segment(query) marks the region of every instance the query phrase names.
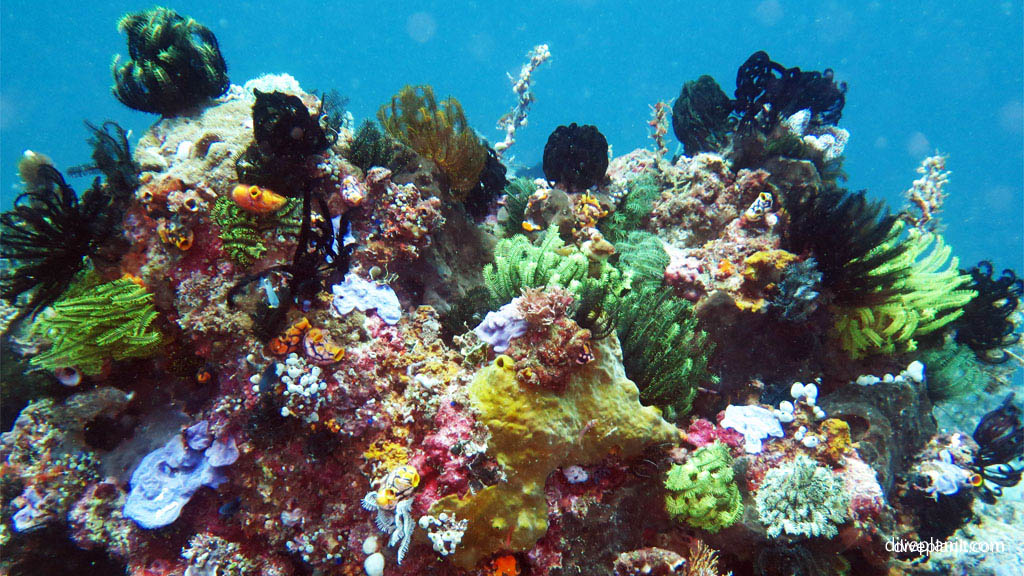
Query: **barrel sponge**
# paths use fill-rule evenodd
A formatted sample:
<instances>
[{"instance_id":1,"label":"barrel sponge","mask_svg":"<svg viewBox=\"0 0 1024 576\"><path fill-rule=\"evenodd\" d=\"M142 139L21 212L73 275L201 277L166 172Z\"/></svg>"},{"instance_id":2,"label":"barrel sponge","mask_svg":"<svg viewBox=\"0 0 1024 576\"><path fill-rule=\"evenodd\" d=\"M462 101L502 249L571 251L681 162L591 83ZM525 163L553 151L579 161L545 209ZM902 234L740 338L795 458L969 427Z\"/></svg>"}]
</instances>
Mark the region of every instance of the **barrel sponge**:
<instances>
[{"instance_id":1,"label":"barrel sponge","mask_svg":"<svg viewBox=\"0 0 1024 576\"><path fill-rule=\"evenodd\" d=\"M626 458L638 456L647 444L679 441L678 430L663 419L656 408L640 405L638 387L625 376L616 339L612 337L600 341L594 346L595 359L573 375L561 393L521 385L507 363L496 362L478 372L469 388L472 404L491 433L489 451L505 469L507 480L462 498L454 495L445 497L434 504L430 513L435 516L443 511L470 520L460 549L455 552L455 564L468 569L498 550L526 551L546 533L548 511L543 487L549 474L561 466L593 464L614 453Z\"/></svg>"}]
</instances>

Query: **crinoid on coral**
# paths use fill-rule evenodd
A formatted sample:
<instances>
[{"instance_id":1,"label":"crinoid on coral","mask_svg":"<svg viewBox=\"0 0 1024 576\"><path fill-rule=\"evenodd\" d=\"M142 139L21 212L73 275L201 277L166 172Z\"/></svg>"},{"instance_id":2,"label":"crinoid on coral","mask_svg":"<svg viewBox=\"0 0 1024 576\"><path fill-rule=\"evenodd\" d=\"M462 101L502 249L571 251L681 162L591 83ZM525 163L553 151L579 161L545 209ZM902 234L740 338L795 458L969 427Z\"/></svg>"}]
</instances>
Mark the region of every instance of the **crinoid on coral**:
<instances>
[{"instance_id":1,"label":"crinoid on coral","mask_svg":"<svg viewBox=\"0 0 1024 576\"><path fill-rule=\"evenodd\" d=\"M139 175L140 167L133 159L126 132L120 125L112 121L105 121L98 127L86 120L85 124L91 133L88 142L92 148L92 163L70 168L67 172L73 176L102 173L106 181L107 191L113 198L115 204L125 206L140 185Z\"/></svg>"},{"instance_id":2,"label":"crinoid on coral","mask_svg":"<svg viewBox=\"0 0 1024 576\"><path fill-rule=\"evenodd\" d=\"M689 157L701 152L720 151L728 145L728 138L734 123L730 121L733 106L732 102L712 77L705 75L696 80L685 83L672 107L672 124L675 135L684 144L684 151Z\"/></svg>"},{"instance_id":3,"label":"crinoid on coral","mask_svg":"<svg viewBox=\"0 0 1024 576\"><path fill-rule=\"evenodd\" d=\"M1020 340L1020 334L1014 332L1016 328L1011 316L1019 305L1019 300L1024 294L1024 281L1016 277L1013 270L1005 269L999 278L993 278L993 265L987 261L983 261L968 271L960 271L971 276L971 282L966 287L977 294L964 308L964 313L955 323L957 342L969 346L975 353L978 359L986 363L999 364L1006 362L1010 357L1005 348L1014 344Z\"/></svg>"},{"instance_id":4,"label":"crinoid on coral","mask_svg":"<svg viewBox=\"0 0 1024 576\"><path fill-rule=\"evenodd\" d=\"M599 222L598 228L609 242L616 243L631 231L642 229L650 216L654 202L661 197L661 189L654 174L646 173L628 182L626 194L619 202L613 213Z\"/></svg>"},{"instance_id":5,"label":"crinoid on coral","mask_svg":"<svg viewBox=\"0 0 1024 576\"><path fill-rule=\"evenodd\" d=\"M477 183L487 160L487 150L469 125L460 103L454 98L450 97L438 103L430 85L405 86L400 92L393 96L390 104L385 104L379 109L377 117L386 132L394 139L412 149L418 154L435 162L446 177L453 196L461 200Z\"/></svg>"},{"instance_id":6,"label":"crinoid on coral","mask_svg":"<svg viewBox=\"0 0 1024 576\"><path fill-rule=\"evenodd\" d=\"M504 189L505 194L504 201L504 215L500 222L506 238L514 235L523 233L523 223L530 196L538 189L533 180L526 178L515 178Z\"/></svg>"},{"instance_id":7,"label":"crinoid on coral","mask_svg":"<svg viewBox=\"0 0 1024 576\"><path fill-rule=\"evenodd\" d=\"M887 250L878 250L888 239L898 219L887 212L883 201L869 202L863 192L851 194L839 189L827 189L822 191L810 190L783 195L783 203L790 216L790 224L783 238L782 248L796 254L809 254L815 258L823 287L828 290L833 302L841 306L863 306L884 302L896 292L895 285L901 271L892 270L882 275L873 272L886 262L900 257L908 246L903 244L887 245Z\"/></svg>"},{"instance_id":8,"label":"crinoid on coral","mask_svg":"<svg viewBox=\"0 0 1024 576\"><path fill-rule=\"evenodd\" d=\"M570 192L582 191L599 184L604 179L609 163L607 141L595 126L589 125L578 126L575 122L567 126L560 126L549 136L543 152L543 170L546 179L560 185Z\"/></svg>"},{"instance_id":9,"label":"crinoid on coral","mask_svg":"<svg viewBox=\"0 0 1024 576\"><path fill-rule=\"evenodd\" d=\"M926 380L928 396L934 402L953 399L969 393L983 391L992 378L975 359L974 355L968 347L955 342L952 338L948 338L941 347L924 351L920 358L927 368L927 376Z\"/></svg>"},{"instance_id":10,"label":"crinoid on coral","mask_svg":"<svg viewBox=\"0 0 1024 576\"><path fill-rule=\"evenodd\" d=\"M831 471L802 454L791 461L769 470L756 494L756 503L760 521L768 528L767 535L774 539L784 534L795 537L812 538L818 537L831 538L838 534L838 525L844 523L848 517L849 496L845 491L842 480Z\"/></svg>"},{"instance_id":11,"label":"crinoid on coral","mask_svg":"<svg viewBox=\"0 0 1024 576\"><path fill-rule=\"evenodd\" d=\"M662 241L652 233L644 231L632 231L614 244L618 257L617 267L629 274L634 285L641 283L651 283L655 285L662 285L666 268L670 262L670 258L664 248Z\"/></svg>"},{"instance_id":12,"label":"crinoid on coral","mask_svg":"<svg viewBox=\"0 0 1024 576\"><path fill-rule=\"evenodd\" d=\"M579 250L573 250L567 255L563 254L565 247L554 225L546 231L539 245L535 246L523 235L501 240L496 247L494 263L486 265L483 272L484 279L491 296L491 306L496 308L519 296L522 288L537 288L549 285L557 285L575 290L588 273L588 259Z\"/></svg>"},{"instance_id":13,"label":"crinoid on coral","mask_svg":"<svg viewBox=\"0 0 1024 576\"><path fill-rule=\"evenodd\" d=\"M34 167L32 181L27 183L27 190L16 198L13 209L0 215L3 240L0 250L0 257L11 265L0 286L4 298L13 301L23 294L34 291L16 319L34 314L57 299L70 285L75 274L84 268L88 258L96 255L104 241L110 236L116 213L110 209L111 199L100 186L98 179L80 198L51 164L44 163Z\"/></svg>"},{"instance_id":14,"label":"crinoid on coral","mask_svg":"<svg viewBox=\"0 0 1024 576\"><path fill-rule=\"evenodd\" d=\"M685 463L673 465L663 483L670 492L666 497L666 508L670 515L692 526L714 533L735 523L742 516L743 506L738 488L733 478L733 460L726 445L716 441L695 451Z\"/></svg>"},{"instance_id":15,"label":"crinoid on coral","mask_svg":"<svg viewBox=\"0 0 1024 576\"><path fill-rule=\"evenodd\" d=\"M111 65L115 82L113 93L124 105L137 110L170 116L196 106L207 99L218 97L226 92L229 86L225 63L214 35L208 28L190 18L186 18L167 8L157 7L150 10L125 14L118 23L118 30L128 35L129 60L122 64L119 54Z\"/></svg>"},{"instance_id":16,"label":"crinoid on coral","mask_svg":"<svg viewBox=\"0 0 1024 576\"><path fill-rule=\"evenodd\" d=\"M33 365L51 369L73 367L85 374L97 374L102 370L104 361L148 356L158 349L162 335L151 326L158 315L152 304L153 296L139 285L126 278L91 287L72 287L69 294L54 304L51 311L39 317L32 326L33 332L51 341L50 349L32 358Z\"/></svg>"},{"instance_id":17,"label":"crinoid on coral","mask_svg":"<svg viewBox=\"0 0 1024 576\"><path fill-rule=\"evenodd\" d=\"M901 220L893 227L887 240L866 255L865 259L871 259L873 255L891 253L894 245L906 246L899 257L891 258L866 273L870 277L886 277L894 274L893 294L881 303L855 307L838 307L834 331L844 349L854 358L877 353L888 354L917 348L916 339L933 333L953 322L963 313L963 308L977 293L964 288L970 278L957 272L958 258L950 258L951 251L940 236L912 229L902 236L904 226Z\"/></svg>"},{"instance_id":18,"label":"crinoid on coral","mask_svg":"<svg viewBox=\"0 0 1024 576\"><path fill-rule=\"evenodd\" d=\"M322 114L323 100L321 100L321 110L312 114L299 97L291 94L276 92L265 93L258 90L253 90L256 100L253 106L253 129L255 141L263 153L276 157L303 158L325 150L329 145L329 141L319 119Z\"/></svg>"},{"instance_id":19,"label":"crinoid on coral","mask_svg":"<svg viewBox=\"0 0 1024 576\"><path fill-rule=\"evenodd\" d=\"M665 407L668 419L684 416L689 411L699 386L713 382L715 377L707 371L707 363L712 347L705 332L697 327L697 321L690 302L673 297L671 289L644 285L623 296L616 324L616 330L622 349L623 360L627 375L636 383L641 392L641 401Z\"/></svg>"},{"instance_id":20,"label":"crinoid on coral","mask_svg":"<svg viewBox=\"0 0 1024 576\"><path fill-rule=\"evenodd\" d=\"M741 116L740 126L758 124L764 129L772 129L780 120L806 109L811 111L810 122L811 126L836 125L840 119L845 102L846 83L835 83L833 70L805 72L796 67L786 68L775 62L762 50L751 55L737 71L734 111Z\"/></svg>"},{"instance_id":21,"label":"crinoid on coral","mask_svg":"<svg viewBox=\"0 0 1024 576\"><path fill-rule=\"evenodd\" d=\"M508 170L502 163L493 149L485 145L487 156L483 169L479 172L477 184L469 190L464 201L465 210L478 221L484 219L490 212L496 201L510 183L506 176Z\"/></svg>"},{"instance_id":22,"label":"crinoid on coral","mask_svg":"<svg viewBox=\"0 0 1024 576\"><path fill-rule=\"evenodd\" d=\"M1002 488L1019 485L1024 473L1024 426L1021 421L1021 409L1014 404L1014 393L1010 393L999 407L983 416L972 435L979 448L971 467L985 479L986 500L992 501L996 497L1002 495ZM996 485L991 487L989 483Z\"/></svg>"},{"instance_id":23,"label":"crinoid on coral","mask_svg":"<svg viewBox=\"0 0 1024 576\"><path fill-rule=\"evenodd\" d=\"M365 172L374 166L387 167L395 155L389 139L377 126L372 120L365 120L359 127L345 151L345 155L348 160Z\"/></svg>"}]
</instances>

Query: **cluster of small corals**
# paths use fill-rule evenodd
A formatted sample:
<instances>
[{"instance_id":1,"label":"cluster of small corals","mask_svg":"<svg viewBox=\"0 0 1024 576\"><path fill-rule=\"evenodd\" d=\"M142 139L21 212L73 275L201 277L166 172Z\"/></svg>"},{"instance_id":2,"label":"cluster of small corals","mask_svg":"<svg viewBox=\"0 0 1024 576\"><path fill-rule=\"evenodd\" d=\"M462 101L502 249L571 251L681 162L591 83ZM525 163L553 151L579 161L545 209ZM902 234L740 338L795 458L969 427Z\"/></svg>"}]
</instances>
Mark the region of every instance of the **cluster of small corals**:
<instances>
[{"instance_id":1,"label":"cluster of small corals","mask_svg":"<svg viewBox=\"0 0 1024 576\"><path fill-rule=\"evenodd\" d=\"M819 126L811 126L812 113L809 109L799 111L781 122L791 134L801 139L804 144L817 152L825 162L837 160L842 156L850 136L848 131L837 126L827 124Z\"/></svg>"},{"instance_id":2,"label":"cluster of small corals","mask_svg":"<svg viewBox=\"0 0 1024 576\"><path fill-rule=\"evenodd\" d=\"M572 372L593 359L590 331L582 328L571 319L564 315L571 297L559 289L550 289L546 291L538 290L524 291L524 295L516 299L516 304L522 310L530 310L536 322L529 322L525 335L512 339L504 353L514 361L517 379L526 385L559 391ZM533 301L523 303L524 299Z\"/></svg>"},{"instance_id":3,"label":"cluster of small corals","mask_svg":"<svg viewBox=\"0 0 1024 576\"><path fill-rule=\"evenodd\" d=\"M414 184L399 185L392 182L390 169L375 167L366 175L369 188L369 200L372 204L372 228L367 231L365 250L371 254L370 261L379 266L385 266L393 262L414 260L418 258L422 249L430 244L431 236L444 222L444 217L440 214L441 201L438 197L425 198Z\"/></svg>"},{"instance_id":4,"label":"cluster of small corals","mask_svg":"<svg viewBox=\"0 0 1024 576\"><path fill-rule=\"evenodd\" d=\"M253 576L267 574L262 570L261 562L255 561L242 554L240 545L209 533L197 533L190 539L188 545L181 551L181 557L189 563L185 571L185 576L200 576L210 574L230 574L240 576Z\"/></svg>"},{"instance_id":5,"label":"cluster of small corals","mask_svg":"<svg viewBox=\"0 0 1024 576\"><path fill-rule=\"evenodd\" d=\"M935 155L925 159L916 171L923 176L914 181L911 188L905 194L910 205L901 212L900 217L912 225L926 231L936 231L938 227L937 215L941 210L947 195L944 189L948 183L950 172L946 170L946 155Z\"/></svg>"},{"instance_id":6,"label":"cluster of small corals","mask_svg":"<svg viewBox=\"0 0 1024 576\"><path fill-rule=\"evenodd\" d=\"M127 495L113 481L102 481L90 485L68 513L68 520L72 537L76 544L84 549L92 549L104 547L115 557L128 558L132 537L132 533L139 530L132 521L124 517L122 511Z\"/></svg>"},{"instance_id":7,"label":"cluster of small corals","mask_svg":"<svg viewBox=\"0 0 1024 576\"><path fill-rule=\"evenodd\" d=\"M454 553L462 538L468 526L468 520L464 519L460 520L453 515L442 512L436 518L429 515L421 516L418 522L420 527L426 531L435 551L442 556L447 556Z\"/></svg>"},{"instance_id":8,"label":"cluster of small corals","mask_svg":"<svg viewBox=\"0 0 1024 576\"><path fill-rule=\"evenodd\" d=\"M326 394L327 384L321 377L322 369L318 366L312 365L295 353L290 353L283 363L276 363L276 372L283 386L282 395L284 403L280 411L281 415L286 417L291 416L303 418L310 422L316 422L319 418L317 411L326 401ZM258 388L258 375L254 377L257 381L253 384L254 388Z\"/></svg>"},{"instance_id":9,"label":"cluster of small corals","mask_svg":"<svg viewBox=\"0 0 1024 576\"><path fill-rule=\"evenodd\" d=\"M719 237L728 224L742 215L762 192L770 192L772 188L768 183L769 173L762 170L753 171L744 169L734 175L725 159L715 154L705 153L691 158L681 157L674 165L666 166L661 175L669 186L662 194L662 198L654 203L652 214L652 223L659 232L663 232L670 243L683 247L698 247L708 241Z\"/></svg>"}]
</instances>

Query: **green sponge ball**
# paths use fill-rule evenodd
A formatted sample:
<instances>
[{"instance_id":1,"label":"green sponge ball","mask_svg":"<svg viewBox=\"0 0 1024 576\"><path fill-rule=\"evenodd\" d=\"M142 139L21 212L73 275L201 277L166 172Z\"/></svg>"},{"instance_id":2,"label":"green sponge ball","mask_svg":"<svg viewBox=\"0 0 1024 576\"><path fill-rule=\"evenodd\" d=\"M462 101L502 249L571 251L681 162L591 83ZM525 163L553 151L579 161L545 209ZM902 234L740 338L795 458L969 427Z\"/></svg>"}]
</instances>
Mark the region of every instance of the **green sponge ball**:
<instances>
[{"instance_id":1,"label":"green sponge ball","mask_svg":"<svg viewBox=\"0 0 1024 576\"><path fill-rule=\"evenodd\" d=\"M742 514L743 507L737 486L734 481L733 460L725 444L718 442L698 449L686 463L674 466L669 470L665 483L666 488L674 493L666 496L666 506L668 513L694 527L714 533L735 523Z\"/></svg>"}]
</instances>

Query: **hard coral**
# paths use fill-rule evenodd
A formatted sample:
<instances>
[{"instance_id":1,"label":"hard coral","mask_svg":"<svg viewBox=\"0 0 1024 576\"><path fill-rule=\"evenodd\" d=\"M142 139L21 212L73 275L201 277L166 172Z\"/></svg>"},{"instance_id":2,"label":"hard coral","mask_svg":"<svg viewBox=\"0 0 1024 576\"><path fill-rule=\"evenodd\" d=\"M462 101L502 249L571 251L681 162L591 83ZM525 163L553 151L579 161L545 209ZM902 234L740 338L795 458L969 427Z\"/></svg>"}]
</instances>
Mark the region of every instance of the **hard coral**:
<instances>
[{"instance_id":1,"label":"hard coral","mask_svg":"<svg viewBox=\"0 0 1024 576\"><path fill-rule=\"evenodd\" d=\"M767 526L769 537L776 538L784 533L791 536L832 538L838 534L837 526L848 519L849 497L844 490L842 481L834 474L802 454L792 461L768 471L756 495L757 506L760 521Z\"/></svg>"},{"instance_id":2,"label":"hard coral","mask_svg":"<svg viewBox=\"0 0 1024 576\"><path fill-rule=\"evenodd\" d=\"M414 150L418 154L435 162L448 179L448 184L456 197L461 198L478 183L480 174L487 160L487 151L468 123L460 103L454 98L445 99L438 104L431 85L407 86L392 98L390 105L385 104L379 109L377 117L389 136Z\"/></svg>"},{"instance_id":3,"label":"hard coral","mask_svg":"<svg viewBox=\"0 0 1024 576\"><path fill-rule=\"evenodd\" d=\"M128 35L129 61L121 64L119 55L112 65L115 80L114 95L124 104L133 109L165 115L172 115L192 107L206 99L224 95L229 85L225 64L214 35L209 29L190 18L185 18L170 9L157 7L147 11L126 14L118 23L118 29Z\"/></svg>"}]
</instances>

